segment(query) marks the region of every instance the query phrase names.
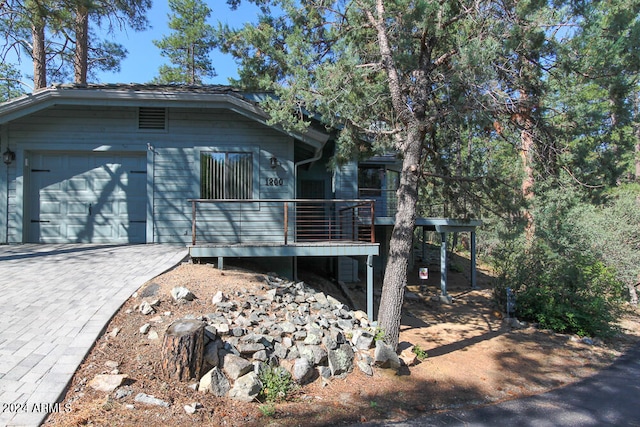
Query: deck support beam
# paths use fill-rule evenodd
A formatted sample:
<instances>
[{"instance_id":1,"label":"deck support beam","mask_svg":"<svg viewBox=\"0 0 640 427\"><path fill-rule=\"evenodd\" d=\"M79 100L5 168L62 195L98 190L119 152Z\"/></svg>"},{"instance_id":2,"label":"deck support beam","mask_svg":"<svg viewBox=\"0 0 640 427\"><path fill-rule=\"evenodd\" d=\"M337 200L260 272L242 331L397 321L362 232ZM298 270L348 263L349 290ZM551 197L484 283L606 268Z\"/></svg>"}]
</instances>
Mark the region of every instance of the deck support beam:
<instances>
[{"instance_id":1,"label":"deck support beam","mask_svg":"<svg viewBox=\"0 0 640 427\"><path fill-rule=\"evenodd\" d=\"M443 302L451 303L452 299L447 292L447 242L448 232L441 232L441 248L440 253L441 285L440 283L441 290L440 301Z\"/></svg>"},{"instance_id":2,"label":"deck support beam","mask_svg":"<svg viewBox=\"0 0 640 427\"><path fill-rule=\"evenodd\" d=\"M471 289L480 289L477 285L476 256L476 234L475 230L470 232L471 238L470 256L471 258Z\"/></svg>"},{"instance_id":3,"label":"deck support beam","mask_svg":"<svg viewBox=\"0 0 640 427\"><path fill-rule=\"evenodd\" d=\"M422 262L425 263L427 262L427 242L426 244L427 236L427 230L425 226L421 226L422 232Z\"/></svg>"},{"instance_id":4,"label":"deck support beam","mask_svg":"<svg viewBox=\"0 0 640 427\"><path fill-rule=\"evenodd\" d=\"M367 294L366 298L367 302L367 314L369 322L373 322L374 318L374 294L373 271L373 256L368 254L366 263L367 275Z\"/></svg>"}]
</instances>

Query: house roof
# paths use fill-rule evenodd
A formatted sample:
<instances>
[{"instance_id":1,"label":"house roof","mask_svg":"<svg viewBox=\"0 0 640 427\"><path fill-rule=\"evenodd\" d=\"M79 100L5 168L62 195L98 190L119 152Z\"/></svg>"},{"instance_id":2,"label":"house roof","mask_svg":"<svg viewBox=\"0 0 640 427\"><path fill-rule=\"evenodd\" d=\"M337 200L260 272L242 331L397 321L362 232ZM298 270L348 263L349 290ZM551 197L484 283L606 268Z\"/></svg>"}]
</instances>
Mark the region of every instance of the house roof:
<instances>
[{"instance_id":1,"label":"house roof","mask_svg":"<svg viewBox=\"0 0 640 427\"><path fill-rule=\"evenodd\" d=\"M270 127L274 128L318 149L322 147L329 138L328 134L311 128L303 133L288 131L281 127L268 124L269 115L258 104L256 94L246 93L229 86L215 85L201 85L197 86L179 85L129 84L91 84L87 85L65 84L57 84L0 104L0 125L57 105L106 106L174 107L183 108L225 108Z\"/></svg>"}]
</instances>

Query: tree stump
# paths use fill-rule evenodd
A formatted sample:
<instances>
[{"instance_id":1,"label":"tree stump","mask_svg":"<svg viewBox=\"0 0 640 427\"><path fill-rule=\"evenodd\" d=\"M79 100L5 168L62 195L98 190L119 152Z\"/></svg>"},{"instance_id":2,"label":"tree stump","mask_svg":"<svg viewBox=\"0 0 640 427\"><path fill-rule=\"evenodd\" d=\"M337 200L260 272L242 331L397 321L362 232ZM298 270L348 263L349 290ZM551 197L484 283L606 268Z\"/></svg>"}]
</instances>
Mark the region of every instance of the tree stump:
<instances>
[{"instance_id":1,"label":"tree stump","mask_svg":"<svg viewBox=\"0 0 640 427\"><path fill-rule=\"evenodd\" d=\"M204 333L205 323L199 320L191 319L179 319L170 325L165 333L161 353L161 365L163 373L166 379L185 381L193 379L200 380L204 357Z\"/></svg>"}]
</instances>

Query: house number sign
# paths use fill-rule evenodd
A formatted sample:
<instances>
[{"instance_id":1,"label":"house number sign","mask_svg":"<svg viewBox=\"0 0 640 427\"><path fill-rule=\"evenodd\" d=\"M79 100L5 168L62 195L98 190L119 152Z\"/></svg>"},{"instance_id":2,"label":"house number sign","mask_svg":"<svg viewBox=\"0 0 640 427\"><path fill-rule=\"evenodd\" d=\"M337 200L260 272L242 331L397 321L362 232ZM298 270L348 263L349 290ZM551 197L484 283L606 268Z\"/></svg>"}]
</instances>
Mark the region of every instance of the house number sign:
<instances>
[{"instance_id":1,"label":"house number sign","mask_svg":"<svg viewBox=\"0 0 640 427\"><path fill-rule=\"evenodd\" d=\"M265 185L268 186L283 186L284 184L284 180L283 178L279 178L275 177L277 178L265 178Z\"/></svg>"}]
</instances>

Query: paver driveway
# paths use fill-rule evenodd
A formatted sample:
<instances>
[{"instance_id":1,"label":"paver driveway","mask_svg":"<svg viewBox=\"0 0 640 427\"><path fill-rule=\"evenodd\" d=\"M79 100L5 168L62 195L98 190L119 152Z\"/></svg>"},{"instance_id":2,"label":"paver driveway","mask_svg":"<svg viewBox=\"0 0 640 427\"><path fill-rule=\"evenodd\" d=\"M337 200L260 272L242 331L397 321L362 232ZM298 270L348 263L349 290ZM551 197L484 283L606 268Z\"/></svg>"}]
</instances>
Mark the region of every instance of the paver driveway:
<instances>
[{"instance_id":1,"label":"paver driveway","mask_svg":"<svg viewBox=\"0 0 640 427\"><path fill-rule=\"evenodd\" d=\"M107 323L124 302L145 282L176 265L188 255L184 246L158 245L128 245L124 246L102 245L0 245L0 426L38 426L49 411L66 409L56 404L75 371Z\"/></svg>"}]
</instances>

